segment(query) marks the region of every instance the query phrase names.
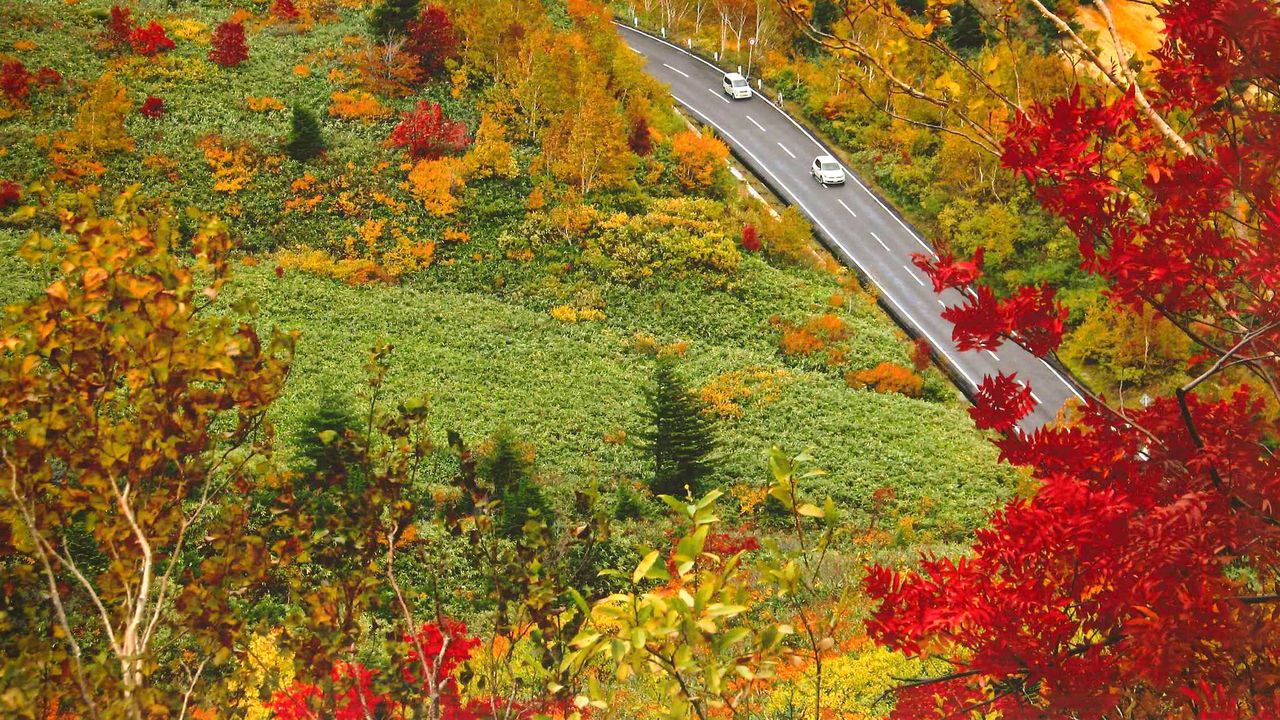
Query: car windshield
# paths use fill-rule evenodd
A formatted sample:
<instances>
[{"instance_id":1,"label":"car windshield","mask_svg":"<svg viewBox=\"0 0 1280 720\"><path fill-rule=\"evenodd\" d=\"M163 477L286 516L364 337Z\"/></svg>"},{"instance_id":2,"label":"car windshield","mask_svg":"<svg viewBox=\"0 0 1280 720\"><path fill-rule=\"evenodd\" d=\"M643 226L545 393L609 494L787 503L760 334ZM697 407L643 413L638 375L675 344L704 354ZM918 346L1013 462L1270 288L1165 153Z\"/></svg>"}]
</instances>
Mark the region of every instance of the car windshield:
<instances>
[{"instance_id":1,"label":"car windshield","mask_svg":"<svg viewBox=\"0 0 1280 720\"><path fill-rule=\"evenodd\" d=\"M733 87L744 87L749 86L745 79L741 78L734 78L730 81Z\"/></svg>"},{"instance_id":2,"label":"car windshield","mask_svg":"<svg viewBox=\"0 0 1280 720\"><path fill-rule=\"evenodd\" d=\"M820 168L824 171L835 171L839 169L839 165L833 161L825 160L820 162Z\"/></svg>"}]
</instances>

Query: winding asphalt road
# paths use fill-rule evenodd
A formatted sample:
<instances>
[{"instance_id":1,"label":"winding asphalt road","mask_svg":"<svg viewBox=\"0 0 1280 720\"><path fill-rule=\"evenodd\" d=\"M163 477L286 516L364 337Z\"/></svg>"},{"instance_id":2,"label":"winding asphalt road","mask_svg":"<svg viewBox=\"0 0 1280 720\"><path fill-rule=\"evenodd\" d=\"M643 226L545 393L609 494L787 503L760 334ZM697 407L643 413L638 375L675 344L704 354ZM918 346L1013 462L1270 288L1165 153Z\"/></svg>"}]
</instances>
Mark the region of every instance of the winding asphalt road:
<instances>
[{"instance_id":1,"label":"winding asphalt road","mask_svg":"<svg viewBox=\"0 0 1280 720\"><path fill-rule=\"evenodd\" d=\"M882 305L903 325L926 339L966 396L971 396L985 375L1016 373L1017 379L1030 385L1038 406L1019 426L1029 432L1053 420L1067 399L1080 396L1066 377L1054 367L1017 346L1007 343L997 351L958 351L951 337L951 324L939 317L943 307L963 302L964 296L954 289L937 296L928 278L910 262L912 253L934 254L934 250L846 166L846 185L823 187L808 173L814 158L828 150L797 122L760 94L746 100L731 100L721 91L722 70L674 44L618 23L623 40L646 60L645 71L669 85L674 99L701 122L712 127L733 153L783 200L798 206L836 256L879 287Z\"/></svg>"}]
</instances>

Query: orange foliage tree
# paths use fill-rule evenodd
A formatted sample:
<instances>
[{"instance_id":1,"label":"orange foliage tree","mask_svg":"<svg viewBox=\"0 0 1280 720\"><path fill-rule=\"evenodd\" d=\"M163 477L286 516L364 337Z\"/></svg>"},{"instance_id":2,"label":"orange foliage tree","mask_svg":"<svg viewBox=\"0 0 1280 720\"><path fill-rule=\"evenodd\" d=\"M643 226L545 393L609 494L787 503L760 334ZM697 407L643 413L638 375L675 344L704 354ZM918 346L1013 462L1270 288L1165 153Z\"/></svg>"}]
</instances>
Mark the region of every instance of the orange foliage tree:
<instances>
[{"instance_id":1,"label":"orange foliage tree","mask_svg":"<svg viewBox=\"0 0 1280 720\"><path fill-rule=\"evenodd\" d=\"M101 162L108 154L132 151L134 144L125 127L125 121L132 108L124 86L115 79L114 75L108 73L89 83L78 107L70 130L60 132L55 136L49 158L56 169L54 179L72 179L99 175L107 169Z\"/></svg>"},{"instance_id":2,"label":"orange foliage tree","mask_svg":"<svg viewBox=\"0 0 1280 720\"><path fill-rule=\"evenodd\" d=\"M677 174L683 186L690 189L705 190L714 186L724 171L729 153L727 146L722 142L708 134L700 135L692 131L684 131L672 136L672 151L678 167Z\"/></svg>"}]
</instances>

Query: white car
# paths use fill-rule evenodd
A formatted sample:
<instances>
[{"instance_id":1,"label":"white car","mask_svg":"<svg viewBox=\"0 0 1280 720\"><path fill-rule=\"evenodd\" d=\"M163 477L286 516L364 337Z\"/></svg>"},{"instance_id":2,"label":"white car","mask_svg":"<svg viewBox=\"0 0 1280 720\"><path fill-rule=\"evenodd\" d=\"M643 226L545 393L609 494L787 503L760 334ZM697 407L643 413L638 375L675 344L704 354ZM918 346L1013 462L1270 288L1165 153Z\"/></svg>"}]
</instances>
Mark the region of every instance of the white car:
<instances>
[{"instance_id":1,"label":"white car","mask_svg":"<svg viewBox=\"0 0 1280 720\"><path fill-rule=\"evenodd\" d=\"M732 72L724 75L722 83L723 91L732 98L737 99L747 99L751 98L753 94L748 81L738 73Z\"/></svg>"},{"instance_id":2,"label":"white car","mask_svg":"<svg viewBox=\"0 0 1280 720\"><path fill-rule=\"evenodd\" d=\"M824 185L841 185L845 183L845 173L840 164L832 157L828 155L822 155L815 159L811 167L811 175Z\"/></svg>"}]
</instances>

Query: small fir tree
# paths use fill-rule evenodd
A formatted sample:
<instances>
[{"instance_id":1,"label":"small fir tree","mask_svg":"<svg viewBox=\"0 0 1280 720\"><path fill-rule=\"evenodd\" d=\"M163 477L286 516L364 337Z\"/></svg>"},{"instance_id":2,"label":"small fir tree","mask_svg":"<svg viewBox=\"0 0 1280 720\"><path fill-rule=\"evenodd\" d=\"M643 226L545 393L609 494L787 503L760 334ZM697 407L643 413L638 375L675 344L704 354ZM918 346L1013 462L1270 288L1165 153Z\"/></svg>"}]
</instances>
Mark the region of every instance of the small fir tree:
<instances>
[{"instance_id":1,"label":"small fir tree","mask_svg":"<svg viewBox=\"0 0 1280 720\"><path fill-rule=\"evenodd\" d=\"M228 20L218 25L212 36L211 48L208 54L209 60L225 67L235 66L245 61L248 57L248 47L246 41L245 29L242 23Z\"/></svg>"},{"instance_id":2,"label":"small fir tree","mask_svg":"<svg viewBox=\"0 0 1280 720\"><path fill-rule=\"evenodd\" d=\"M703 410L699 401L685 389L677 374L674 362L668 358L659 358L656 365L653 385L646 391L648 430L642 438L643 446L654 460L654 474L649 488L655 493L684 497L686 485L695 497L704 493L704 481L714 470L714 455L717 445L714 422Z\"/></svg>"},{"instance_id":3,"label":"small fir tree","mask_svg":"<svg viewBox=\"0 0 1280 720\"><path fill-rule=\"evenodd\" d=\"M302 107L295 106L293 110L290 133L285 146L285 152L292 158L299 161L308 161L325 151L326 147L319 123L314 114Z\"/></svg>"},{"instance_id":4,"label":"small fir tree","mask_svg":"<svg viewBox=\"0 0 1280 720\"><path fill-rule=\"evenodd\" d=\"M408 27L418 16L419 0L384 0L373 11L370 16L369 23L371 32L376 39L385 40L395 36L402 36L406 34Z\"/></svg>"},{"instance_id":5,"label":"small fir tree","mask_svg":"<svg viewBox=\"0 0 1280 720\"><path fill-rule=\"evenodd\" d=\"M291 443L295 452L294 468L310 477L342 478L349 474L351 464L356 458L351 445L343 440L349 430L359 432L360 424L346 399L335 393L327 393L302 417L300 426L293 435Z\"/></svg>"},{"instance_id":6,"label":"small fir tree","mask_svg":"<svg viewBox=\"0 0 1280 720\"><path fill-rule=\"evenodd\" d=\"M477 468L479 475L490 483L494 491L494 498L501 502L494 522L501 533L508 538L519 538L523 533L523 526L533 516L546 520L551 518L550 510L533 475L533 466L529 453L511 429L501 426L491 437L492 448L479 460Z\"/></svg>"}]
</instances>

